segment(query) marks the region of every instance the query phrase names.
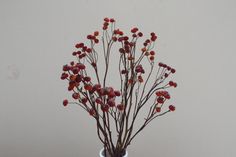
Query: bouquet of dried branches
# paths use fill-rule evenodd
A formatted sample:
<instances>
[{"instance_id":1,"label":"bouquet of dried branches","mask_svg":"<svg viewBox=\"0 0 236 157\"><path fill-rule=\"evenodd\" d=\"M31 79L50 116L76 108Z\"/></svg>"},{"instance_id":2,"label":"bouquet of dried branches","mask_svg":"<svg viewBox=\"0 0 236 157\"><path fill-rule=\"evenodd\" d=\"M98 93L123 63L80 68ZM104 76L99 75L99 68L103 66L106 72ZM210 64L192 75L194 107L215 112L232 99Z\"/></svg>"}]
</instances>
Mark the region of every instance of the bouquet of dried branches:
<instances>
[{"instance_id":1,"label":"bouquet of dried branches","mask_svg":"<svg viewBox=\"0 0 236 157\"><path fill-rule=\"evenodd\" d=\"M73 101L64 100L62 105L75 104L79 105L95 119L97 127L97 134L104 147L105 156L122 157L125 153L127 148L135 137L154 119L167 113L175 110L175 106L171 105L167 107L163 104L171 98L167 90L168 88L177 86L177 83L167 79L175 73L175 69L161 62L155 64L155 57L154 44L157 39L157 35L152 32L149 38L145 40L140 48L138 46L138 41L143 37L143 33L136 27L132 28L130 36L126 35L122 30L116 27L116 21L112 18L105 18L101 32L96 31L87 36L88 44L82 42L75 45L76 50L72 54L77 60L64 65L61 80L68 80L68 91L72 92ZM116 56L119 69L117 69L118 75L113 77L120 78L120 82L114 82L114 85L120 84L119 90L107 85L108 72L111 64L110 59L114 52ZM147 114L142 125L135 129L134 125L140 112L144 106L148 106ZM103 72L101 75L97 60L102 54L104 61ZM102 50L98 51L95 47L101 43ZM93 75L89 75L88 65L93 71ZM113 50L114 44L119 46L118 50ZM145 69L143 65L147 65L150 67ZM152 96L154 101L149 101ZM153 69L157 66L156 70Z\"/></svg>"}]
</instances>

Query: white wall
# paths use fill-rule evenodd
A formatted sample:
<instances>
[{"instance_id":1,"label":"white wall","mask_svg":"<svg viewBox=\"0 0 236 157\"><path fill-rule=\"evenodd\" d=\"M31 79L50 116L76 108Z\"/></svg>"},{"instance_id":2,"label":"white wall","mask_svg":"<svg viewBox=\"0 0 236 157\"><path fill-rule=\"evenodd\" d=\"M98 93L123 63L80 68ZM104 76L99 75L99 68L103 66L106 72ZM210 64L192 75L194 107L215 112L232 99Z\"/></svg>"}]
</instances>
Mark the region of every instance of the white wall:
<instances>
[{"instance_id":1,"label":"white wall","mask_svg":"<svg viewBox=\"0 0 236 157\"><path fill-rule=\"evenodd\" d=\"M42 0L38 1L32 0L0 0L0 157L84 157L98 156L98 152L102 146L96 136L94 121L87 116L80 108L73 106L66 108L62 107L61 102L65 97L70 97L66 89L66 83L60 80L61 66L74 58L70 55L75 43L84 40L86 35L101 27L103 17L114 17L118 22L119 27L126 31L133 26L137 26L146 34L152 31L157 32L159 36L158 47L159 60L172 65L177 69L175 79L179 85L177 89L172 91L173 103L177 106L177 111L153 122L135 141L128 150L130 157L154 156L169 157L236 157L236 139L235 112L236 108L234 99L236 86L235 64L236 22L236 1L232 0L123 0L116 1L112 0Z\"/></svg>"}]
</instances>

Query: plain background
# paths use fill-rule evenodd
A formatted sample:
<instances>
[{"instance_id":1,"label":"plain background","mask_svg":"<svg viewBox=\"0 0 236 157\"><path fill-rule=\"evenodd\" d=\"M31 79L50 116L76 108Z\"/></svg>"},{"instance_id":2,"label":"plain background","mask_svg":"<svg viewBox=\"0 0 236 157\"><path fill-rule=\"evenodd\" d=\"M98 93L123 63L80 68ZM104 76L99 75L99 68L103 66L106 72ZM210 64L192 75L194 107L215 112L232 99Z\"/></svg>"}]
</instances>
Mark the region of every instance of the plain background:
<instances>
[{"instance_id":1,"label":"plain background","mask_svg":"<svg viewBox=\"0 0 236 157\"><path fill-rule=\"evenodd\" d=\"M167 157L236 157L236 126L235 122L236 116L235 95L236 85L235 64L236 42L236 0L230 0L101 0L20 0L0 0L0 157L96 157L102 146L99 142L96 134L95 123L89 116L76 106L62 107L62 100L69 97L65 81L60 81L61 67L75 58L71 54L74 49L74 44L85 39L86 35L96 30L101 30L102 23L104 17L112 17L116 19L119 27L127 33L131 27L138 26L146 36L152 31L158 33L158 60L174 66L177 70L174 80L178 82L178 89L171 91L173 98L172 102L177 108L176 112L160 118L154 122L141 133L128 149L130 157L156 156Z\"/></svg>"}]
</instances>

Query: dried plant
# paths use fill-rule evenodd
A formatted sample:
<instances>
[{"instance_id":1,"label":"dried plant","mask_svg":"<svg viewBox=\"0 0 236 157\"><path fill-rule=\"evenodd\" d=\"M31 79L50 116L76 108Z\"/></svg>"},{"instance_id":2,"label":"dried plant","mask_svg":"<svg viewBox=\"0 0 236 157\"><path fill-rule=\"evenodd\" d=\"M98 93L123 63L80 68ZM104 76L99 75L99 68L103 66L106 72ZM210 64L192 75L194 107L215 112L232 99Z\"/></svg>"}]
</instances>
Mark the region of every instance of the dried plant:
<instances>
[{"instance_id":1,"label":"dried plant","mask_svg":"<svg viewBox=\"0 0 236 157\"><path fill-rule=\"evenodd\" d=\"M87 36L89 43L89 47L82 42L75 45L76 51L71 54L76 57L77 61L73 61L63 66L63 72L60 79L68 81L68 90L72 93L73 101L69 102L66 98L63 102L64 107L70 104L76 104L83 108L91 116L96 120L97 128L97 134L105 149L105 156L109 155L113 157L119 157L123 156L127 148L135 137L154 119L167 113L175 110L175 106L171 105L165 108L164 102L170 99L170 95L166 89L171 87L175 87L178 85L171 80L167 81L171 74L175 74L175 69L167 65L160 62L155 65L155 57L154 44L157 39L157 35L154 32L150 33L150 37L144 41L141 49L137 47L138 40L143 37L143 33L136 27L131 29L131 37L129 37L123 33L120 29L116 28L116 22L114 19L104 18L103 29L101 34L97 31ZM121 82L114 82L114 85L120 83L120 88L115 90L112 86L107 86L107 80L109 68L111 64L110 59L114 52L117 57L117 60L119 64L117 69L118 75L112 77L119 77ZM148 107L147 114L142 125L136 130L134 126L140 111L144 106ZM98 58L103 54L104 60L104 73L99 73ZM89 77L89 69L85 66L91 66L95 75ZM102 44L102 51L96 50L96 46L100 43ZM118 44L120 47L116 50L112 50L114 44ZM152 96L155 99L153 103L149 101ZM144 65L149 65L149 69L145 70ZM154 65L158 66L156 70L154 70ZM146 60L146 64L142 63ZM148 89L148 82L150 86Z\"/></svg>"}]
</instances>

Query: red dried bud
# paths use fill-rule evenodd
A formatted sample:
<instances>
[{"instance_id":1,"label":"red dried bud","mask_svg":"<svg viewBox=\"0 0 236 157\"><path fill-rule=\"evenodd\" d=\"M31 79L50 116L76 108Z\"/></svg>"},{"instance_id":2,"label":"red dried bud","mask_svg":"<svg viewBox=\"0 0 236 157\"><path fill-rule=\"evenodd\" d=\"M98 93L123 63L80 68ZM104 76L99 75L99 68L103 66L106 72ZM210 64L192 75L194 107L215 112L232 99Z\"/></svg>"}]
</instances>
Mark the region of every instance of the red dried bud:
<instances>
[{"instance_id":1,"label":"red dried bud","mask_svg":"<svg viewBox=\"0 0 236 157\"><path fill-rule=\"evenodd\" d=\"M176 70L172 68L171 71L171 73L175 73L176 71Z\"/></svg>"},{"instance_id":2,"label":"red dried bud","mask_svg":"<svg viewBox=\"0 0 236 157\"><path fill-rule=\"evenodd\" d=\"M125 74L129 72L127 70L123 70L122 69L121 74Z\"/></svg>"},{"instance_id":3,"label":"red dried bud","mask_svg":"<svg viewBox=\"0 0 236 157\"><path fill-rule=\"evenodd\" d=\"M84 43L79 43L75 45L76 48L80 48L84 47Z\"/></svg>"},{"instance_id":4,"label":"red dried bud","mask_svg":"<svg viewBox=\"0 0 236 157\"><path fill-rule=\"evenodd\" d=\"M133 33L136 33L138 30L138 28L134 27L136 28L131 29L132 34Z\"/></svg>"},{"instance_id":5,"label":"red dried bud","mask_svg":"<svg viewBox=\"0 0 236 157\"><path fill-rule=\"evenodd\" d=\"M89 84L85 84L84 87L85 90L91 91L93 87L91 87L93 86Z\"/></svg>"},{"instance_id":6,"label":"red dried bud","mask_svg":"<svg viewBox=\"0 0 236 157\"><path fill-rule=\"evenodd\" d=\"M156 96L160 97L161 95L162 97L162 92L161 91L157 91L156 94Z\"/></svg>"},{"instance_id":7,"label":"red dried bud","mask_svg":"<svg viewBox=\"0 0 236 157\"><path fill-rule=\"evenodd\" d=\"M80 69L79 69L75 67L72 69L73 74L78 74L78 73Z\"/></svg>"},{"instance_id":8,"label":"red dried bud","mask_svg":"<svg viewBox=\"0 0 236 157\"><path fill-rule=\"evenodd\" d=\"M166 74L165 72L164 77L167 78L168 76L167 72Z\"/></svg>"},{"instance_id":9,"label":"red dried bud","mask_svg":"<svg viewBox=\"0 0 236 157\"><path fill-rule=\"evenodd\" d=\"M114 107L115 105L115 101L111 99L109 99L108 102L107 102L110 107Z\"/></svg>"},{"instance_id":10,"label":"red dried bud","mask_svg":"<svg viewBox=\"0 0 236 157\"><path fill-rule=\"evenodd\" d=\"M129 38L128 36L124 36L126 37L122 37L124 38L122 39L126 41L130 39Z\"/></svg>"},{"instance_id":11,"label":"red dried bud","mask_svg":"<svg viewBox=\"0 0 236 157\"><path fill-rule=\"evenodd\" d=\"M164 102L164 98L162 97L158 97L157 100L157 102L163 104Z\"/></svg>"},{"instance_id":12,"label":"red dried bud","mask_svg":"<svg viewBox=\"0 0 236 157\"><path fill-rule=\"evenodd\" d=\"M82 98L81 101L84 105L87 103L88 99L86 98Z\"/></svg>"},{"instance_id":13,"label":"red dried bud","mask_svg":"<svg viewBox=\"0 0 236 157\"><path fill-rule=\"evenodd\" d=\"M163 68L166 68L168 66L165 64L163 64Z\"/></svg>"},{"instance_id":14,"label":"red dried bud","mask_svg":"<svg viewBox=\"0 0 236 157\"><path fill-rule=\"evenodd\" d=\"M125 53L125 50L122 48L120 48L119 51L121 53Z\"/></svg>"},{"instance_id":15,"label":"red dried bud","mask_svg":"<svg viewBox=\"0 0 236 157\"><path fill-rule=\"evenodd\" d=\"M142 31L141 33L140 31L138 34L139 37L142 37L143 35Z\"/></svg>"},{"instance_id":16,"label":"red dried bud","mask_svg":"<svg viewBox=\"0 0 236 157\"><path fill-rule=\"evenodd\" d=\"M75 86L69 85L68 87L68 91L72 91L74 87Z\"/></svg>"},{"instance_id":17,"label":"red dried bud","mask_svg":"<svg viewBox=\"0 0 236 157\"><path fill-rule=\"evenodd\" d=\"M115 95L119 97L121 95L120 91L114 91Z\"/></svg>"},{"instance_id":18,"label":"red dried bud","mask_svg":"<svg viewBox=\"0 0 236 157\"><path fill-rule=\"evenodd\" d=\"M177 87L177 83L174 83L173 87L176 88Z\"/></svg>"},{"instance_id":19,"label":"red dried bud","mask_svg":"<svg viewBox=\"0 0 236 157\"><path fill-rule=\"evenodd\" d=\"M156 110L156 112L161 112L161 108L159 107L157 107Z\"/></svg>"},{"instance_id":20,"label":"red dried bud","mask_svg":"<svg viewBox=\"0 0 236 157\"><path fill-rule=\"evenodd\" d=\"M83 77L82 76L78 74L76 77L75 81L77 82L81 82Z\"/></svg>"},{"instance_id":21,"label":"red dried bud","mask_svg":"<svg viewBox=\"0 0 236 157\"><path fill-rule=\"evenodd\" d=\"M91 78L87 76L88 77L84 77L84 81L88 82L91 81Z\"/></svg>"},{"instance_id":22,"label":"red dried bud","mask_svg":"<svg viewBox=\"0 0 236 157\"><path fill-rule=\"evenodd\" d=\"M104 96L105 94L105 89L103 88L99 88L101 89L97 89L99 90L97 91L99 95Z\"/></svg>"},{"instance_id":23,"label":"red dried bud","mask_svg":"<svg viewBox=\"0 0 236 157\"><path fill-rule=\"evenodd\" d=\"M77 55L77 52L73 52L72 55L75 56Z\"/></svg>"},{"instance_id":24,"label":"red dried bud","mask_svg":"<svg viewBox=\"0 0 236 157\"><path fill-rule=\"evenodd\" d=\"M152 36L155 36L155 33L153 32L149 34Z\"/></svg>"},{"instance_id":25,"label":"red dried bud","mask_svg":"<svg viewBox=\"0 0 236 157\"><path fill-rule=\"evenodd\" d=\"M100 89L101 89L101 85L99 84L95 84L93 87L96 91Z\"/></svg>"},{"instance_id":26,"label":"red dried bud","mask_svg":"<svg viewBox=\"0 0 236 157\"><path fill-rule=\"evenodd\" d=\"M144 48L141 49L142 52L145 52L146 50L145 46Z\"/></svg>"},{"instance_id":27,"label":"red dried bud","mask_svg":"<svg viewBox=\"0 0 236 157\"><path fill-rule=\"evenodd\" d=\"M108 27L107 26L103 26L103 30L107 30Z\"/></svg>"},{"instance_id":28,"label":"red dried bud","mask_svg":"<svg viewBox=\"0 0 236 157\"><path fill-rule=\"evenodd\" d=\"M132 37L135 38L138 36L135 34L133 34Z\"/></svg>"},{"instance_id":29,"label":"red dried bud","mask_svg":"<svg viewBox=\"0 0 236 157\"><path fill-rule=\"evenodd\" d=\"M137 77L139 78L138 79L141 84L143 81L143 79L141 75Z\"/></svg>"},{"instance_id":30,"label":"red dried bud","mask_svg":"<svg viewBox=\"0 0 236 157\"><path fill-rule=\"evenodd\" d=\"M62 73L61 78L62 80L66 79L69 75L66 73Z\"/></svg>"},{"instance_id":31,"label":"red dried bud","mask_svg":"<svg viewBox=\"0 0 236 157\"><path fill-rule=\"evenodd\" d=\"M109 22L109 18L105 17L107 18L104 18L105 23L106 22Z\"/></svg>"},{"instance_id":32,"label":"red dried bud","mask_svg":"<svg viewBox=\"0 0 236 157\"><path fill-rule=\"evenodd\" d=\"M101 110L104 112L108 112L109 108L109 106L107 105L103 105L102 107L101 105Z\"/></svg>"},{"instance_id":33,"label":"red dried bud","mask_svg":"<svg viewBox=\"0 0 236 157\"><path fill-rule=\"evenodd\" d=\"M66 106L68 105L68 100L66 98L63 102L63 105Z\"/></svg>"},{"instance_id":34,"label":"red dried bud","mask_svg":"<svg viewBox=\"0 0 236 157\"><path fill-rule=\"evenodd\" d=\"M171 111L175 111L175 106L171 105L169 107L170 112Z\"/></svg>"},{"instance_id":35,"label":"red dried bud","mask_svg":"<svg viewBox=\"0 0 236 157\"><path fill-rule=\"evenodd\" d=\"M135 70L137 73L141 73L143 69L142 65L137 65L135 69Z\"/></svg>"},{"instance_id":36,"label":"red dried bud","mask_svg":"<svg viewBox=\"0 0 236 157\"><path fill-rule=\"evenodd\" d=\"M80 97L79 93L73 93L72 96L74 99L78 99Z\"/></svg>"},{"instance_id":37,"label":"red dried bud","mask_svg":"<svg viewBox=\"0 0 236 157\"><path fill-rule=\"evenodd\" d=\"M167 70L170 71L171 69L171 67L169 66L167 66Z\"/></svg>"},{"instance_id":38,"label":"red dried bud","mask_svg":"<svg viewBox=\"0 0 236 157\"><path fill-rule=\"evenodd\" d=\"M91 48L88 48L87 47L86 52L91 53L92 51L92 49Z\"/></svg>"},{"instance_id":39,"label":"red dried bud","mask_svg":"<svg viewBox=\"0 0 236 157\"><path fill-rule=\"evenodd\" d=\"M100 42L99 41L98 39L94 39L94 41L96 44Z\"/></svg>"},{"instance_id":40,"label":"red dried bud","mask_svg":"<svg viewBox=\"0 0 236 157\"><path fill-rule=\"evenodd\" d=\"M95 110L94 109L90 109L89 112L90 115L93 116L95 115Z\"/></svg>"},{"instance_id":41,"label":"red dried bud","mask_svg":"<svg viewBox=\"0 0 236 157\"><path fill-rule=\"evenodd\" d=\"M150 56L150 60L153 61L155 57L154 56Z\"/></svg>"},{"instance_id":42,"label":"red dried bud","mask_svg":"<svg viewBox=\"0 0 236 157\"><path fill-rule=\"evenodd\" d=\"M94 36L98 36L99 34L98 30L97 32L96 30L94 33Z\"/></svg>"},{"instance_id":43,"label":"red dried bud","mask_svg":"<svg viewBox=\"0 0 236 157\"><path fill-rule=\"evenodd\" d=\"M155 55L155 52L154 51L150 51L150 55Z\"/></svg>"},{"instance_id":44,"label":"red dried bud","mask_svg":"<svg viewBox=\"0 0 236 157\"><path fill-rule=\"evenodd\" d=\"M91 39L89 40L93 39L93 35L87 35L87 39Z\"/></svg>"},{"instance_id":45,"label":"red dried bud","mask_svg":"<svg viewBox=\"0 0 236 157\"><path fill-rule=\"evenodd\" d=\"M119 30L118 33L121 37L124 33L123 32Z\"/></svg>"},{"instance_id":46,"label":"red dried bud","mask_svg":"<svg viewBox=\"0 0 236 157\"><path fill-rule=\"evenodd\" d=\"M91 63L91 64L94 68L97 67L96 63L94 62Z\"/></svg>"},{"instance_id":47,"label":"red dried bud","mask_svg":"<svg viewBox=\"0 0 236 157\"><path fill-rule=\"evenodd\" d=\"M117 41L117 37L113 36L112 39L112 40L116 42Z\"/></svg>"},{"instance_id":48,"label":"red dried bud","mask_svg":"<svg viewBox=\"0 0 236 157\"><path fill-rule=\"evenodd\" d=\"M70 70L70 66L66 65L63 66L63 71L69 71Z\"/></svg>"},{"instance_id":49,"label":"red dried bud","mask_svg":"<svg viewBox=\"0 0 236 157\"><path fill-rule=\"evenodd\" d=\"M129 79L128 82L129 84L133 84L134 82L134 80L133 79Z\"/></svg>"},{"instance_id":50,"label":"red dried bud","mask_svg":"<svg viewBox=\"0 0 236 157\"><path fill-rule=\"evenodd\" d=\"M101 104L102 102L101 98L96 98L95 102L98 104Z\"/></svg>"},{"instance_id":51,"label":"red dried bud","mask_svg":"<svg viewBox=\"0 0 236 157\"><path fill-rule=\"evenodd\" d=\"M158 65L161 67L163 67L163 63L160 62Z\"/></svg>"},{"instance_id":52,"label":"red dried bud","mask_svg":"<svg viewBox=\"0 0 236 157\"><path fill-rule=\"evenodd\" d=\"M119 104L118 106L117 104L117 109L121 111L125 110L124 109L124 105L123 104Z\"/></svg>"},{"instance_id":53,"label":"red dried bud","mask_svg":"<svg viewBox=\"0 0 236 157\"><path fill-rule=\"evenodd\" d=\"M157 38L157 36L152 36L151 39L153 41L155 41Z\"/></svg>"},{"instance_id":54,"label":"red dried bud","mask_svg":"<svg viewBox=\"0 0 236 157\"><path fill-rule=\"evenodd\" d=\"M173 81L169 81L169 85L172 86L174 86L174 82Z\"/></svg>"},{"instance_id":55,"label":"red dried bud","mask_svg":"<svg viewBox=\"0 0 236 157\"><path fill-rule=\"evenodd\" d=\"M170 99L170 96L168 92L166 92L162 95L167 99Z\"/></svg>"},{"instance_id":56,"label":"red dried bud","mask_svg":"<svg viewBox=\"0 0 236 157\"><path fill-rule=\"evenodd\" d=\"M79 69L84 70L85 69L85 65L80 63L78 63L77 66Z\"/></svg>"},{"instance_id":57,"label":"red dried bud","mask_svg":"<svg viewBox=\"0 0 236 157\"><path fill-rule=\"evenodd\" d=\"M112 17L110 20L111 23L115 22L115 21Z\"/></svg>"}]
</instances>

